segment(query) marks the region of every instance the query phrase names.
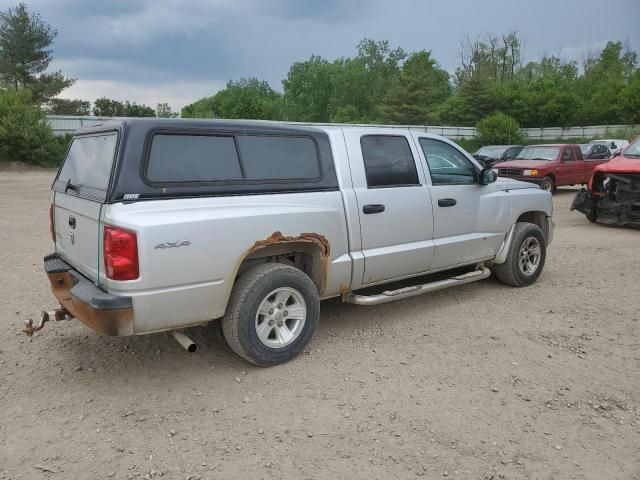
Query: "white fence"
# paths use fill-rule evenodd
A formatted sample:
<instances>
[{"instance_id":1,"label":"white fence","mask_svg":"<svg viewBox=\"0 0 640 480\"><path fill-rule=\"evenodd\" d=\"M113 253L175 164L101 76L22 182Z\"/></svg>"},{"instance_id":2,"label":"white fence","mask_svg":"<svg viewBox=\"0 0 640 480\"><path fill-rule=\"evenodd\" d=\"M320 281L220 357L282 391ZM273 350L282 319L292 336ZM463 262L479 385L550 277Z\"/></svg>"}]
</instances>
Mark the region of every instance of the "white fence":
<instances>
[{"instance_id":1,"label":"white fence","mask_svg":"<svg viewBox=\"0 0 640 480\"><path fill-rule=\"evenodd\" d=\"M525 128L521 131L531 139L560 139L565 138L607 136L612 132L622 130L631 130L640 129L639 125L607 125L603 126L595 126L573 127ZM472 127L438 126L404 125L365 125L293 122L281 122L296 125L362 127L362 126L384 128L406 128L440 135L454 140L461 139L470 139L476 136L476 129ZM113 119L108 117L48 115L46 119L56 135L71 133L78 129Z\"/></svg>"}]
</instances>

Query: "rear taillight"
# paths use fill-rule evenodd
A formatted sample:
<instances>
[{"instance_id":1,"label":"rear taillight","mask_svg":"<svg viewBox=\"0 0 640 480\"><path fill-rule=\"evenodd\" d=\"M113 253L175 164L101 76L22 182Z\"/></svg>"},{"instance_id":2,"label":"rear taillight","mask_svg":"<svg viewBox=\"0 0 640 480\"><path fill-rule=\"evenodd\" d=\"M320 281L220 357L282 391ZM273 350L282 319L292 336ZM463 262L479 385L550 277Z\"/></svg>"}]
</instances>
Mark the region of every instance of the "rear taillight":
<instances>
[{"instance_id":1,"label":"rear taillight","mask_svg":"<svg viewBox=\"0 0 640 480\"><path fill-rule=\"evenodd\" d=\"M50 233L53 241L55 244L55 237L54 216L54 207L52 203L50 206L49 212L50 228Z\"/></svg>"},{"instance_id":2,"label":"rear taillight","mask_svg":"<svg viewBox=\"0 0 640 480\"><path fill-rule=\"evenodd\" d=\"M114 280L133 280L139 278L139 272L137 242L137 237L135 232L112 226L105 225L103 238L105 271L107 278Z\"/></svg>"}]
</instances>

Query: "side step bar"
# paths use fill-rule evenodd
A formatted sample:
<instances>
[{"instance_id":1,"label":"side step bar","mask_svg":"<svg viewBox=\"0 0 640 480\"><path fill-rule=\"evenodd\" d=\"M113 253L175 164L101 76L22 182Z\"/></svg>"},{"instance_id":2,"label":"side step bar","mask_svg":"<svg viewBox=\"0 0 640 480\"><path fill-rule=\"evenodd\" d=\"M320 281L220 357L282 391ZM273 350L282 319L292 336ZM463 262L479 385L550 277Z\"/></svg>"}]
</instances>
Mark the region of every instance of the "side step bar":
<instances>
[{"instance_id":1,"label":"side step bar","mask_svg":"<svg viewBox=\"0 0 640 480\"><path fill-rule=\"evenodd\" d=\"M380 294L372 295L358 295L351 293L344 296L342 301L359 305L376 305L423 294L484 279L490 276L491 272L486 268L482 268L481 270L477 270L464 274L452 277L447 279L419 285L412 286L384 292Z\"/></svg>"}]
</instances>

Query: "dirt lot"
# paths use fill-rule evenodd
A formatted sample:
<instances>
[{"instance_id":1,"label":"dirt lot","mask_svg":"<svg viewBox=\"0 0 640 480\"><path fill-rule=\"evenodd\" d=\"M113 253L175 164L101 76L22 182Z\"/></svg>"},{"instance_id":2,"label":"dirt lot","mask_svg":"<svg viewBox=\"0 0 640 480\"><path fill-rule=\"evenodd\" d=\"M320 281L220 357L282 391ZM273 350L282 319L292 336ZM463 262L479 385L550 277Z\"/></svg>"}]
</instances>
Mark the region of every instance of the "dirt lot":
<instances>
[{"instance_id":1,"label":"dirt lot","mask_svg":"<svg viewBox=\"0 0 640 480\"><path fill-rule=\"evenodd\" d=\"M256 368L234 356L209 327L191 330L201 349L190 356L166 333L134 338L111 338L96 334L75 321L52 324L31 339L20 333L24 320L55 304L42 269L42 258L51 248L48 229L48 194L51 172L0 172L0 266L5 274L0 289L0 479L202 478L239 479L375 478L556 479L640 479L640 231L591 225L582 214L568 212L574 191L564 190L555 195L557 231L540 282L527 289L510 289L491 280L378 307L359 307L330 301L323 304L319 329L309 348L295 362L269 369Z\"/></svg>"}]
</instances>

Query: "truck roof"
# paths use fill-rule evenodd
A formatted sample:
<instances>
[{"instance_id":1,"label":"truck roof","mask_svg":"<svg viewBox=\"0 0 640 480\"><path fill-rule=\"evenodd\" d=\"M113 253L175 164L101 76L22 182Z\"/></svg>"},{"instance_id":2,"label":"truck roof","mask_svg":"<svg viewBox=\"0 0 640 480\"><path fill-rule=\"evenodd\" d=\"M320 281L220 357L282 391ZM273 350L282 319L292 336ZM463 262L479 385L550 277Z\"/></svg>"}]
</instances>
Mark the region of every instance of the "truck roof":
<instances>
[{"instance_id":1,"label":"truck roof","mask_svg":"<svg viewBox=\"0 0 640 480\"><path fill-rule=\"evenodd\" d=\"M321 129L312 126L304 125L299 125L281 122L262 120L241 120L219 119L173 119L149 117L124 117L122 118L109 120L105 121L97 120L95 124L78 129L75 133L77 135L92 133L112 129L119 129L129 126L133 127L136 126L148 129L161 128L205 128L228 129L236 131L239 129L246 128L254 131L259 130L269 131L275 133L279 131L283 133L291 133L294 131L301 133L318 133Z\"/></svg>"}]
</instances>

